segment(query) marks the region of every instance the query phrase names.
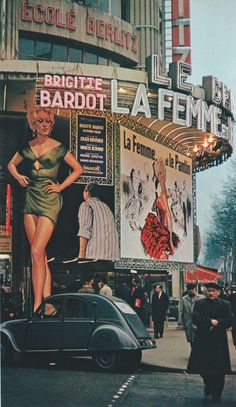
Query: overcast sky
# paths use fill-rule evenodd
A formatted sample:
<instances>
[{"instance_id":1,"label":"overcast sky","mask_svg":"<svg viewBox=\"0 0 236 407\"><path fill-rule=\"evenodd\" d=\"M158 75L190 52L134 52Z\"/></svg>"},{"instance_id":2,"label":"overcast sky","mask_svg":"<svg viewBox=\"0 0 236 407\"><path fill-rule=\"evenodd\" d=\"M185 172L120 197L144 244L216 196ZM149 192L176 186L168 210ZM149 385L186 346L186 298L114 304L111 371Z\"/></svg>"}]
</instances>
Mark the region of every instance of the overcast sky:
<instances>
[{"instance_id":1,"label":"overcast sky","mask_svg":"<svg viewBox=\"0 0 236 407\"><path fill-rule=\"evenodd\" d=\"M232 91L234 98L236 97L236 53L235 49L236 37L236 0L190 0L191 24L192 71L192 84L197 85L202 83L202 77L208 75L213 75L226 84ZM230 160L219 166L205 171L197 175L197 217L200 228L202 240L204 239L204 231L207 227L211 219L210 214L210 207L213 195L220 192L222 185L227 177ZM236 130L234 125L234 139L236 136Z\"/></svg>"}]
</instances>

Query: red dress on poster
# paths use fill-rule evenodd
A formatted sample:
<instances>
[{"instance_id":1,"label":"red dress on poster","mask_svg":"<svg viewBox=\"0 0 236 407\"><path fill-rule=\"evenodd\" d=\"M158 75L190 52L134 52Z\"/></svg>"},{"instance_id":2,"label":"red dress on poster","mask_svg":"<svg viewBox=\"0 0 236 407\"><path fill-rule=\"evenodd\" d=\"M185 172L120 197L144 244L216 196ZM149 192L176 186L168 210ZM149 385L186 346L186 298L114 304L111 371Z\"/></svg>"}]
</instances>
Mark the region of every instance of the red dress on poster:
<instances>
[{"instance_id":1,"label":"red dress on poster","mask_svg":"<svg viewBox=\"0 0 236 407\"><path fill-rule=\"evenodd\" d=\"M169 209L167 192L165 184L166 178L165 166L163 160L159 158L159 161L156 160L153 165L156 188L160 182L161 190L160 197L156 197L154 204L152 209L156 211L156 214L150 212L147 217L141 232L141 241L146 252L151 258L168 260L169 256L174 254L174 251L177 247L180 239L172 229L172 221L171 214Z\"/></svg>"}]
</instances>

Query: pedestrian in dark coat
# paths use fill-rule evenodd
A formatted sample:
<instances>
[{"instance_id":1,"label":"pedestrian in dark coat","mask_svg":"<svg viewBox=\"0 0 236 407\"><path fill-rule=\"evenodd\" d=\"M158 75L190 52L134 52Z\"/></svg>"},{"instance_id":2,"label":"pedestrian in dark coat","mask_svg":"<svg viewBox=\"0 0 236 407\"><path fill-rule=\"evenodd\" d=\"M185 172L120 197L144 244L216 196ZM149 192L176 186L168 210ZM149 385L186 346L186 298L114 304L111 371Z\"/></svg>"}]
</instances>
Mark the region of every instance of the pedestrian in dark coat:
<instances>
[{"instance_id":1,"label":"pedestrian in dark coat","mask_svg":"<svg viewBox=\"0 0 236 407\"><path fill-rule=\"evenodd\" d=\"M187 371L190 373L200 373L205 384L204 393L206 397L212 394L212 400L217 402L221 400L221 396L224 386L225 374L229 374L231 370L227 336L226 329L232 325L232 315L230 303L219 298L220 292L220 287L215 283L208 283L206 286L208 298L197 301L194 307L193 314L193 322L197 325L197 329L195 339L189 361Z\"/></svg>"},{"instance_id":2,"label":"pedestrian in dark coat","mask_svg":"<svg viewBox=\"0 0 236 407\"><path fill-rule=\"evenodd\" d=\"M153 286L154 292L152 298L152 319L154 323L154 334L155 338L161 338L163 337L164 329L164 323L166 319L166 316L169 304L169 299L168 295L164 292L163 287L163 286L158 284L154 284Z\"/></svg>"},{"instance_id":3,"label":"pedestrian in dark coat","mask_svg":"<svg viewBox=\"0 0 236 407\"><path fill-rule=\"evenodd\" d=\"M144 324L145 322L145 308L146 304L145 293L144 288L142 287L140 279L138 277L134 277L132 281L132 286L131 301L131 305L136 312Z\"/></svg>"}]
</instances>

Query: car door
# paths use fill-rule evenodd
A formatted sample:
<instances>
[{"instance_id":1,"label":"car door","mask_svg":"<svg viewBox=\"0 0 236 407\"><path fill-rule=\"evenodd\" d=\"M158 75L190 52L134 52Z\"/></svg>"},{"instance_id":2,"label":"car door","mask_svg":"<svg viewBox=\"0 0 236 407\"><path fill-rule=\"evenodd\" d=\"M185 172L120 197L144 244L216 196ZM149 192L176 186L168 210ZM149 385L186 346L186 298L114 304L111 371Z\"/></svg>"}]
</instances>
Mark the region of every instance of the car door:
<instances>
[{"instance_id":1,"label":"car door","mask_svg":"<svg viewBox=\"0 0 236 407\"><path fill-rule=\"evenodd\" d=\"M63 298L54 298L44 302L41 308L28 324L26 332L25 343L25 351L56 351L60 349L62 345L62 322L63 302L64 302Z\"/></svg>"},{"instance_id":2,"label":"car door","mask_svg":"<svg viewBox=\"0 0 236 407\"><path fill-rule=\"evenodd\" d=\"M94 312L92 304L83 299L74 297L71 297L66 299L64 318L62 340L63 345L62 346L63 350L87 350L88 346L94 327L95 320L94 316Z\"/></svg>"}]
</instances>

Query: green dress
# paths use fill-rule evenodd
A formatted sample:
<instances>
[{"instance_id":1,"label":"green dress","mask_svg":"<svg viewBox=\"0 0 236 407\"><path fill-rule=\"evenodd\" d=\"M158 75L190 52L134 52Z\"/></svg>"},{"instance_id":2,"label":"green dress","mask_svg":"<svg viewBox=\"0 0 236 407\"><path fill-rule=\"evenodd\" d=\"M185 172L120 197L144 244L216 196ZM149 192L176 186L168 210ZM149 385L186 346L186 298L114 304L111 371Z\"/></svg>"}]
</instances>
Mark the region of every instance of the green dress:
<instances>
[{"instance_id":1,"label":"green dress","mask_svg":"<svg viewBox=\"0 0 236 407\"><path fill-rule=\"evenodd\" d=\"M53 192L49 193L44 190L50 180L57 183L57 177L60 164L69 150L61 144L52 148L38 157L35 154L29 144L23 150L19 151L20 155L25 159L27 174L29 176L30 182L26 192L25 205L23 211L26 214L34 214L38 216L45 216L51 219L55 224L60 210L63 202L61 194Z\"/></svg>"}]
</instances>

